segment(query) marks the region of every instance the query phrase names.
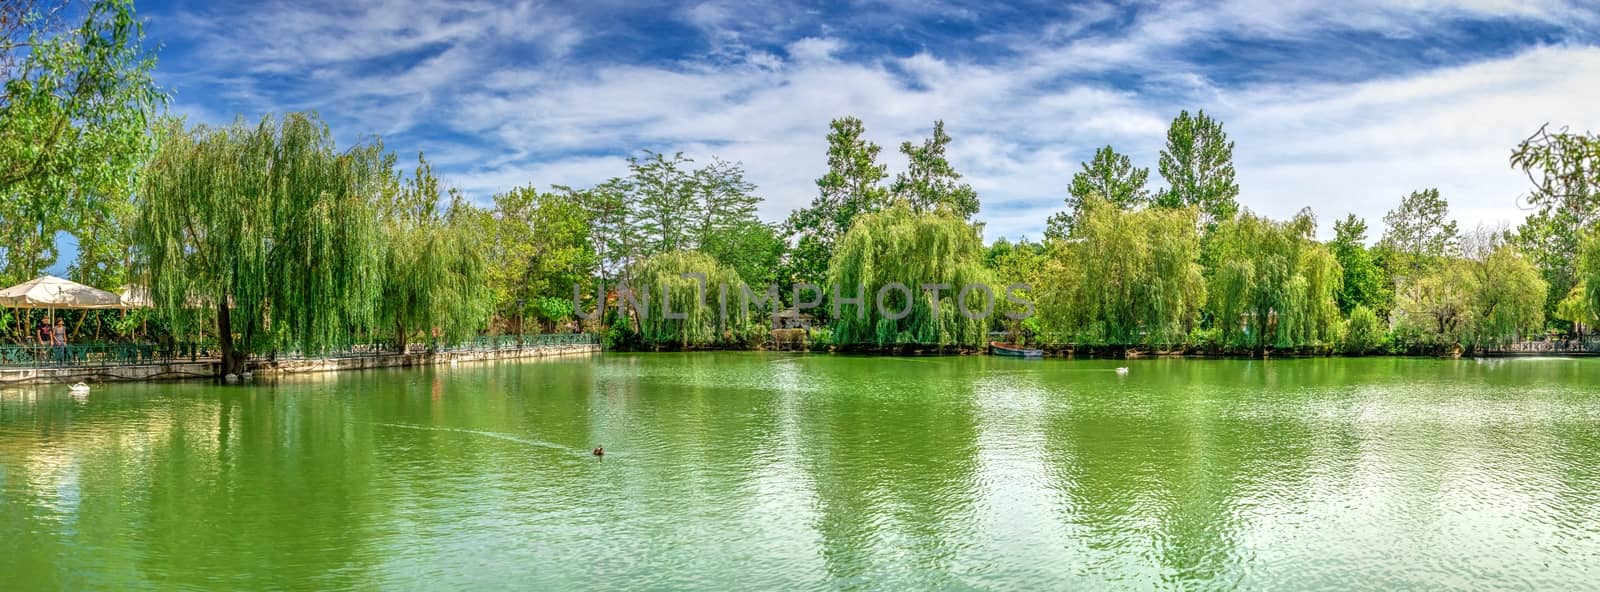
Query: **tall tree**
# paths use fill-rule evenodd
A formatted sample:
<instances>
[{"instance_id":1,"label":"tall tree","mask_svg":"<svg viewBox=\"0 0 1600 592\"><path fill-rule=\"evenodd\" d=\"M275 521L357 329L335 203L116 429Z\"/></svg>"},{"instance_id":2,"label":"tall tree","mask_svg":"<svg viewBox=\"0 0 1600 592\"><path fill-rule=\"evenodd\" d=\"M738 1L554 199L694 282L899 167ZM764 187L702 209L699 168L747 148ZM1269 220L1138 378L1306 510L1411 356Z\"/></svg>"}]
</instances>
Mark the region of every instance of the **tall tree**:
<instances>
[{"instance_id":1,"label":"tall tree","mask_svg":"<svg viewBox=\"0 0 1600 592\"><path fill-rule=\"evenodd\" d=\"M443 203L438 180L427 161L419 154L416 173L398 188L398 174L380 197L377 214L382 223L383 279L375 323L390 328L402 352L417 332L433 333L436 329L442 338L457 340L474 334L486 323L494 297L488 283L483 237L474 226L476 210L457 192L451 192L449 204Z\"/></svg>"},{"instance_id":2,"label":"tall tree","mask_svg":"<svg viewBox=\"0 0 1600 592\"><path fill-rule=\"evenodd\" d=\"M635 196L628 179L612 178L590 189L578 190L564 186L557 186L553 188L563 201L576 204L582 208L588 221L588 230L598 266L599 277L609 286L627 280L627 271L643 252L642 241L633 227Z\"/></svg>"},{"instance_id":3,"label":"tall tree","mask_svg":"<svg viewBox=\"0 0 1600 592\"><path fill-rule=\"evenodd\" d=\"M699 246L698 250L710 256L721 265L726 266L734 270L747 285L764 287L777 281L778 268L785 250L783 241L775 228L758 220L751 219L720 230L708 236Z\"/></svg>"},{"instance_id":4,"label":"tall tree","mask_svg":"<svg viewBox=\"0 0 1600 592\"><path fill-rule=\"evenodd\" d=\"M524 319L531 317L545 322L547 326L565 320L561 310L552 308L546 299L553 298L570 302L573 287L588 288L584 284L596 270L600 258L596 252L596 245L603 247L603 241L595 241L591 233L600 231L602 225L592 223L591 212L580 199L573 199L565 193L542 193L530 186L517 188L493 197L489 284L495 288L495 310L522 332Z\"/></svg>"},{"instance_id":5,"label":"tall tree","mask_svg":"<svg viewBox=\"0 0 1600 592\"><path fill-rule=\"evenodd\" d=\"M646 252L659 253L692 248L695 228L694 216L700 191L688 166L694 162L679 152L669 158L663 154L646 150L644 158L633 157L629 158L630 188L638 194L633 203L637 206L634 223L644 243Z\"/></svg>"},{"instance_id":6,"label":"tall tree","mask_svg":"<svg viewBox=\"0 0 1600 592\"><path fill-rule=\"evenodd\" d=\"M1511 167L1522 170L1533 186L1526 200L1535 211L1518 228L1517 245L1534 260L1551 290L1546 300L1546 312L1553 315L1557 304L1581 281L1572 254L1578 252L1584 233L1600 221L1600 137L1590 133L1573 133L1564 128L1552 132L1547 124L1517 146L1511 156Z\"/></svg>"},{"instance_id":7,"label":"tall tree","mask_svg":"<svg viewBox=\"0 0 1600 592\"><path fill-rule=\"evenodd\" d=\"M1341 313L1349 315L1358 307L1364 307L1376 315L1384 315L1388 312L1391 286L1366 245L1367 237L1367 223L1353 214L1349 214L1345 219L1335 222L1335 238L1328 245L1343 271L1342 288L1336 297Z\"/></svg>"},{"instance_id":8,"label":"tall tree","mask_svg":"<svg viewBox=\"0 0 1600 592\"><path fill-rule=\"evenodd\" d=\"M1548 286L1532 262L1507 240L1505 231L1480 228L1462 240L1462 265L1471 281L1471 323L1465 338L1469 344L1484 347L1503 345L1519 338L1526 332L1543 330L1544 307Z\"/></svg>"},{"instance_id":9,"label":"tall tree","mask_svg":"<svg viewBox=\"0 0 1600 592\"><path fill-rule=\"evenodd\" d=\"M243 353L286 346L312 353L349 340L352 328L371 326L381 285L382 251L374 204L390 176L392 160L375 144L337 151L327 128L312 114L288 114L279 121L268 118L252 128L241 121L227 127L184 129L181 121L162 125L157 151L144 169L139 190L134 246L157 313L182 333L196 304L213 308L225 373L243 370Z\"/></svg>"},{"instance_id":10,"label":"tall tree","mask_svg":"<svg viewBox=\"0 0 1600 592\"><path fill-rule=\"evenodd\" d=\"M1336 296L1341 288L1342 270L1329 248L1314 240L1315 222L1309 210L1303 210L1293 219L1284 223L1244 213L1220 225L1207 248L1216 250L1210 260L1220 262L1210 277L1207 307L1225 345L1262 351L1266 348L1292 348L1333 344L1341 338Z\"/></svg>"},{"instance_id":11,"label":"tall tree","mask_svg":"<svg viewBox=\"0 0 1600 592\"><path fill-rule=\"evenodd\" d=\"M708 244L723 240L720 235L744 229L749 223L758 222L756 211L761 198L755 194L756 186L745 179L743 167L741 163L724 161L713 157L712 163L692 172L691 181L698 196L698 209L694 212L696 216L694 246L702 248Z\"/></svg>"},{"instance_id":12,"label":"tall tree","mask_svg":"<svg viewBox=\"0 0 1600 592\"><path fill-rule=\"evenodd\" d=\"M918 146L909 141L902 143L900 150L908 159L908 169L897 176L890 189L893 195L908 202L914 211L925 212L945 208L968 220L979 211L979 198L970 185L960 182L961 176L948 161L946 151L951 138L944 130L943 120L936 120L934 124L932 136Z\"/></svg>"},{"instance_id":13,"label":"tall tree","mask_svg":"<svg viewBox=\"0 0 1600 592\"><path fill-rule=\"evenodd\" d=\"M1404 198L1399 206L1385 215L1384 221L1387 227L1379 246L1391 263L1391 272L1398 278L1420 275L1433 265L1443 261L1446 256L1455 250L1460 238L1456 222L1448 219L1448 203L1435 188L1413 192Z\"/></svg>"},{"instance_id":14,"label":"tall tree","mask_svg":"<svg viewBox=\"0 0 1600 592\"><path fill-rule=\"evenodd\" d=\"M876 162L881 147L863 138L864 129L861 121L853 116L832 120L827 140L828 172L816 181L819 193L809 207L793 211L784 224L785 236L796 245L789 255L787 274L797 281L820 283L827 277L829 262L837 242L851 227L858 216L882 209L888 202L889 193L881 184L887 175L886 166Z\"/></svg>"},{"instance_id":15,"label":"tall tree","mask_svg":"<svg viewBox=\"0 0 1600 592\"><path fill-rule=\"evenodd\" d=\"M1238 210L1236 199L1239 192L1233 162L1234 143L1228 140L1220 122L1211 118L1201 111L1192 116L1185 110L1170 125L1165 149L1161 151L1158 168L1170 187L1158 193L1154 202L1164 207L1196 206L1202 214L1202 223L1210 226L1231 219Z\"/></svg>"},{"instance_id":16,"label":"tall tree","mask_svg":"<svg viewBox=\"0 0 1600 592\"><path fill-rule=\"evenodd\" d=\"M1168 347L1183 342L1205 302L1206 286L1200 265L1201 243L1197 228L1198 211L1194 207L1126 210L1091 194L1082 203L1070 241L1053 242L1050 261L1042 281L1040 309L1047 329L1059 341L1088 345Z\"/></svg>"},{"instance_id":17,"label":"tall tree","mask_svg":"<svg viewBox=\"0 0 1600 592\"><path fill-rule=\"evenodd\" d=\"M918 214L904 204L897 204L885 210L862 216L840 242L830 267L828 285L838 287L842 300L860 296L861 305L840 305L839 313L833 322L833 339L837 344L888 347L909 345L978 346L986 335L987 320L969 318L958 310L959 291L968 286L991 283L989 273L982 266L983 247L975 227L950 210ZM981 311L984 297L981 293L968 293L968 311ZM923 290L923 284L946 283L944 290Z\"/></svg>"},{"instance_id":18,"label":"tall tree","mask_svg":"<svg viewBox=\"0 0 1600 592\"><path fill-rule=\"evenodd\" d=\"M131 0L99 0L91 3L79 27L61 30L58 9L31 2L6 3L0 12L0 165L0 279L15 280L34 275L56 261L55 235L63 231L90 238L90 249L101 248L94 242L109 235L95 231L118 213L113 211L131 190L135 168L150 151L149 120L167 99L150 77L156 60L143 46L142 28L135 16Z\"/></svg>"},{"instance_id":19,"label":"tall tree","mask_svg":"<svg viewBox=\"0 0 1600 592\"><path fill-rule=\"evenodd\" d=\"M1073 176L1068 189L1067 210L1051 215L1047 222L1046 236L1059 239L1070 235L1075 220L1075 216L1084 201L1093 198L1099 198L1116 207L1123 209L1133 209L1151 203L1151 195L1147 188L1149 169L1134 167L1130 157L1116 152L1110 145L1097 150L1091 161L1082 164L1082 170Z\"/></svg>"},{"instance_id":20,"label":"tall tree","mask_svg":"<svg viewBox=\"0 0 1600 592\"><path fill-rule=\"evenodd\" d=\"M765 324L757 321L761 313L752 308L748 316L740 298L745 290L736 272L705 254L692 251L675 251L652 255L638 264L636 289L640 299L649 299L649 313L636 315L639 320L638 338L644 346L688 349L697 347L727 345L747 346L766 335ZM684 274L699 274L704 280L688 277Z\"/></svg>"}]
</instances>

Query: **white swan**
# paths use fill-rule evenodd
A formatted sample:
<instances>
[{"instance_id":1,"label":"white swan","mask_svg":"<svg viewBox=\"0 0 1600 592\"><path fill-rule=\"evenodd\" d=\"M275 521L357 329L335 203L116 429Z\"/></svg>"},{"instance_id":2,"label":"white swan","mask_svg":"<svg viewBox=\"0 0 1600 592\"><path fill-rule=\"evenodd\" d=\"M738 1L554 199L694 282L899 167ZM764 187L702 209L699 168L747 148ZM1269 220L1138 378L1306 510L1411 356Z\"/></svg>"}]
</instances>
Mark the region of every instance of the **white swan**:
<instances>
[{"instance_id":1,"label":"white swan","mask_svg":"<svg viewBox=\"0 0 1600 592\"><path fill-rule=\"evenodd\" d=\"M90 388L86 383L80 381L80 382L73 384L69 386L69 391L73 393L85 393L89 392Z\"/></svg>"},{"instance_id":2,"label":"white swan","mask_svg":"<svg viewBox=\"0 0 1600 592\"><path fill-rule=\"evenodd\" d=\"M1117 367L1115 370L1116 374L1121 375L1126 375L1130 372L1128 367Z\"/></svg>"}]
</instances>

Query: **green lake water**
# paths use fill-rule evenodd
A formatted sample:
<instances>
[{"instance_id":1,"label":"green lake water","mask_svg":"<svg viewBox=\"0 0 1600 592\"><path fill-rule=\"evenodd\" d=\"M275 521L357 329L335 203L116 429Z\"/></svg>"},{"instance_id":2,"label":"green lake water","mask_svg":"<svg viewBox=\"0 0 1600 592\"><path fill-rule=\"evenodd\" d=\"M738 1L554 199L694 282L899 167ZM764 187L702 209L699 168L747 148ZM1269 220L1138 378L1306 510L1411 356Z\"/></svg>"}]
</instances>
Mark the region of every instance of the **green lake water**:
<instances>
[{"instance_id":1,"label":"green lake water","mask_svg":"<svg viewBox=\"0 0 1600 592\"><path fill-rule=\"evenodd\" d=\"M1600 583L1600 359L1427 360L1403 359L1028 361L986 357L888 358L746 353L608 354L537 361L304 376L240 387L198 382L103 385L78 398L61 386L0 388L0 590L92 589L777 589L1576 589ZM609 454L597 460L588 449L603 442Z\"/></svg>"}]
</instances>

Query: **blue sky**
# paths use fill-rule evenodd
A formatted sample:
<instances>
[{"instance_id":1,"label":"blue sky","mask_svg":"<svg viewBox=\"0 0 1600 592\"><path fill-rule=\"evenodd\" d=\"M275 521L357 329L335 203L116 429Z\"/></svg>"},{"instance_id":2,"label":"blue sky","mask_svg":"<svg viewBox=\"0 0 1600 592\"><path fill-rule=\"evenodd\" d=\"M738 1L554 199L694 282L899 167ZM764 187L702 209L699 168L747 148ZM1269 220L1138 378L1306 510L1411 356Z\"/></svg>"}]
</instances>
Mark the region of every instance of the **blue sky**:
<instances>
[{"instance_id":1,"label":"blue sky","mask_svg":"<svg viewBox=\"0 0 1600 592\"><path fill-rule=\"evenodd\" d=\"M898 143L923 137L940 117L953 135L952 160L981 194L987 237L1038 237L1048 214L1059 207L1072 174L1097 146L1111 144L1153 171L1167 122L1181 109L1203 109L1221 119L1234 140L1244 206L1280 218L1312 205L1327 236L1333 220L1354 211L1381 233L1381 216L1411 189L1439 187L1464 227L1521 220L1526 181L1506 163L1510 148L1544 123L1600 130L1600 13L1577 2L1503 0L1139 2L761 2L435 2L392 0L319 7L317 2L140 2L149 40L162 44L157 80L174 92L173 109L197 122L217 123L292 110L317 110L345 144L376 134L406 162L424 150L446 182L481 200L517 185L588 185L625 172L624 156L645 148L742 161L767 200L760 214L770 222L809 202L825 166L824 135L830 118L856 114L894 172L904 166Z\"/></svg>"}]
</instances>

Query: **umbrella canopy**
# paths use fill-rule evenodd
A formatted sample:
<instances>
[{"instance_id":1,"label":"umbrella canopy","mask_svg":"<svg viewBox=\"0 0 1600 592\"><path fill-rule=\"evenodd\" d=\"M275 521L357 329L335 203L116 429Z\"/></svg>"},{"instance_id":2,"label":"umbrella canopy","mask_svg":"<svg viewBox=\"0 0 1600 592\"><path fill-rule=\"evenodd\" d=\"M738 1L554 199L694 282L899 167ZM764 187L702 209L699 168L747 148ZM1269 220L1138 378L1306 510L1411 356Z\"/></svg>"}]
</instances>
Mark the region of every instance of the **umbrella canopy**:
<instances>
[{"instance_id":1,"label":"umbrella canopy","mask_svg":"<svg viewBox=\"0 0 1600 592\"><path fill-rule=\"evenodd\" d=\"M119 291L118 297L120 302L118 308L128 309L139 308L148 308L152 306L148 289L144 286L132 284L128 284L123 286Z\"/></svg>"},{"instance_id":2,"label":"umbrella canopy","mask_svg":"<svg viewBox=\"0 0 1600 592\"><path fill-rule=\"evenodd\" d=\"M78 309L115 308L122 304L121 298L116 294L53 276L45 275L0 291L0 305L16 308Z\"/></svg>"}]
</instances>

